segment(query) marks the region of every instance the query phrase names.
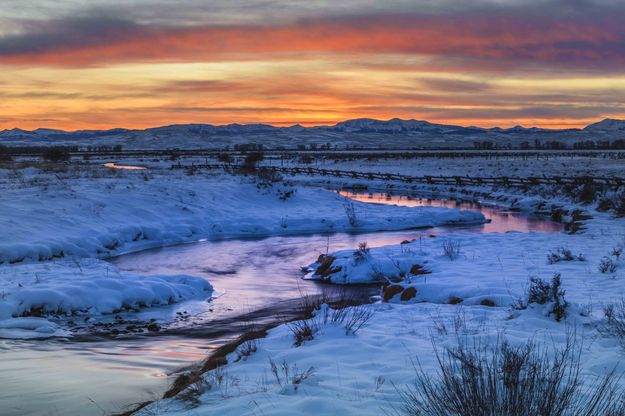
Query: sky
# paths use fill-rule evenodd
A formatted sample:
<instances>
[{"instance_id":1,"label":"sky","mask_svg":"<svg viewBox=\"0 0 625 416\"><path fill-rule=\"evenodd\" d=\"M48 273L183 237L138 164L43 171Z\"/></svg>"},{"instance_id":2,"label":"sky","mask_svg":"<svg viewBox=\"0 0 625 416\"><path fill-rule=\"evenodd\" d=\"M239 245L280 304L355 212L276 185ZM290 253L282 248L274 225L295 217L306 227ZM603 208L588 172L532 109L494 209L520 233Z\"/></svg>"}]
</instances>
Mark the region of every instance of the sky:
<instances>
[{"instance_id":1,"label":"sky","mask_svg":"<svg viewBox=\"0 0 625 416\"><path fill-rule=\"evenodd\" d=\"M330 125L343 120L362 117L419 119L448 124L508 127L518 125L556 128L579 127L604 118L625 118L625 2L614 0L385 0L298 1L249 0L2 0L0 4L0 128L53 128L66 129L140 128L181 123L266 123L276 125Z\"/></svg>"}]
</instances>

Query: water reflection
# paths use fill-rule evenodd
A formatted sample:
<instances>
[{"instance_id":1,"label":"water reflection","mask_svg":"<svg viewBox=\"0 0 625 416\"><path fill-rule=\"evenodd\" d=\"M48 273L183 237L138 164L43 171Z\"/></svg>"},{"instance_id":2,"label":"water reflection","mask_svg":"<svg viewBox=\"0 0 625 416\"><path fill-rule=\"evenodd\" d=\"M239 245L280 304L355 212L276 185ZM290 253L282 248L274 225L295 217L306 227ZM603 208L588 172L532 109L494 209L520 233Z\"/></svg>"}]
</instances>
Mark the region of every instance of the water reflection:
<instances>
[{"instance_id":1,"label":"water reflection","mask_svg":"<svg viewBox=\"0 0 625 416\"><path fill-rule=\"evenodd\" d=\"M154 398L172 381L167 376L177 369L206 356L208 350L216 348L233 337L232 325L243 325L237 320L240 314L299 297L304 293L320 293L327 285L301 280L300 266L313 262L319 254L355 247L364 240L372 247L399 243L404 240L451 232L561 231L561 225L515 213L509 213L471 203L422 199L406 196L379 194L342 193L360 201L411 206L434 206L481 210L492 222L479 226L353 234L343 233L236 240L206 241L143 251L109 259L117 267L143 274L189 274L206 277L222 295L210 301L199 300L158 308L147 309L135 315L139 319L169 322L178 335L174 337L160 336L146 339L80 343L51 341L0 341L0 414L85 416L116 412L130 404ZM272 306L267 314L276 313Z\"/></svg>"},{"instance_id":2,"label":"water reflection","mask_svg":"<svg viewBox=\"0 0 625 416\"><path fill-rule=\"evenodd\" d=\"M427 206L454 208L466 210L478 210L482 212L486 218L491 220L490 222L477 227L473 226L466 228L465 231L472 232L484 232L482 233L515 231L522 232L559 232L563 230L563 225L552 221L548 221L535 215L507 211L487 206L474 202L450 200L420 198L415 196L390 194L386 193L358 193L343 191L336 191L340 194L359 201L373 203L391 204L414 207ZM458 231L454 228L454 232Z\"/></svg>"},{"instance_id":3,"label":"water reflection","mask_svg":"<svg viewBox=\"0 0 625 416\"><path fill-rule=\"evenodd\" d=\"M147 168L143 166L123 165L117 165L117 164L113 162L108 162L110 163L104 163L103 166L109 168L127 170L144 170Z\"/></svg>"}]
</instances>

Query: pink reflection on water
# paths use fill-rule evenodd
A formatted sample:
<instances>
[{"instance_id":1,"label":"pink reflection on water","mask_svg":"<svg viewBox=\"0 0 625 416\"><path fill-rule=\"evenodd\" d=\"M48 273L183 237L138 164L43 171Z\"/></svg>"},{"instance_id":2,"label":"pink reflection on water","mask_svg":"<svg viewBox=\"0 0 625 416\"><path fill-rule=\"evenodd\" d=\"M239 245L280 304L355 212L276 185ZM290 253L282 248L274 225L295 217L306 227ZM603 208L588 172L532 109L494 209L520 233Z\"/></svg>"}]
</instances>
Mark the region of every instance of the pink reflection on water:
<instances>
[{"instance_id":1,"label":"pink reflection on water","mask_svg":"<svg viewBox=\"0 0 625 416\"><path fill-rule=\"evenodd\" d=\"M124 165L117 165L117 164L113 162L109 162L102 165L105 167L114 169L131 170L145 170L146 168L142 166Z\"/></svg>"},{"instance_id":2,"label":"pink reflection on water","mask_svg":"<svg viewBox=\"0 0 625 416\"><path fill-rule=\"evenodd\" d=\"M482 205L478 203L472 202L449 200L421 198L407 195L395 195L383 193L356 193L345 191L337 191L339 194L361 202L387 204L414 207L422 207L427 206L451 208L455 208L463 210L474 210L482 212L486 218L491 220L490 222L478 227L472 226L465 231L486 233L497 232L502 233L510 231L527 232L559 232L563 230L563 225L543 218L542 219L530 214L523 214L504 210Z\"/></svg>"}]
</instances>

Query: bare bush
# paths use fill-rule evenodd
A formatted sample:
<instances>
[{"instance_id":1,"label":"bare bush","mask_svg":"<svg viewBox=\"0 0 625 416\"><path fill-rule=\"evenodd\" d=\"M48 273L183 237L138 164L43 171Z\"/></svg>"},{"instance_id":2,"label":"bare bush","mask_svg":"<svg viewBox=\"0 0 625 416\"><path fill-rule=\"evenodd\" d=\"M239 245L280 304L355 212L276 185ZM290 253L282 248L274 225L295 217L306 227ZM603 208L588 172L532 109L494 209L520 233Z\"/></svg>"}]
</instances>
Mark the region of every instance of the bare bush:
<instances>
[{"instance_id":1,"label":"bare bush","mask_svg":"<svg viewBox=\"0 0 625 416\"><path fill-rule=\"evenodd\" d=\"M583 388L579 350L573 341L569 340L566 345L552 354L532 342L518 346L513 346L506 342L499 342L492 348L483 348L478 345L461 345L441 353L437 350L438 371L435 377L426 374L421 367L415 368L417 378L414 384L405 388L398 388L402 404L394 413L402 415L437 416L525 416L530 415L553 416L605 416L622 415L625 409L622 399L623 391L617 386L618 378L614 371Z\"/></svg>"},{"instance_id":2,"label":"bare bush","mask_svg":"<svg viewBox=\"0 0 625 416\"><path fill-rule=\"evenodd\" d=\"M325 326L329 324L338 325L343 327L346 335L355 334L366 325L373 315L374 311L365 305L361 305L351 306L354 302L348 299L339 299L337 308L332 308L327 304L331 302L328 297L316 298L305 296L303 298L304 308L311 311L313 316L309 319L297 321L287 324L294 337L294 346L300 346L303 342L313 340L316 335Z\"/></svg>"},{"instance_id":3,"label":"bare bush","mask_svg":"<svg viewBox=\"0 0 625 416\"><path fill-rule=\"evenodd\" d=\"M234 362L240 361L250 356L258 350L259 343L259 339L251 339L242 343L237 350L237 357Z\"/></svg>"},{"instance_id":4,"label":"bare bush","mask_svg":"<svg viewBox=\"0 0 625 416\"><path fill-rule=\"evenodd\" d=\"M625 347L625 300L622 300L620 303L607 305L604 309L604 319L602 324L600 325L599 330L605 334L617 337L624 349Z\"/></svg>"},{"instance_id":5,"label":"bare bush","mask_svg":"<svg viewBox=\"0 0 625 416\"><path fill-rule=\"evenodd\" d=\"M302 320L293 322L288 324L288 326L294 337L294 345L298 346L302 345L304 341L308 341L313 340L315 335L319 330L318 322L312 318L307 320Z\"/></svg>"},{"instance_id":6,"label":"bare bush","mask_svg":"<svg viewBox=\"0 0 625 416\"><path fill-rule=\"evenodd\" d=\"M527 290L526 300L518 300L512 308L519 309L525 309L529 304L550 305L549 315L553 315L558 322L565 317L568 303L565 299L565 292L561 286L561 277L560 273L555 273L550 283L534 276L530 278L530 284Z\"/></svg>"},{"instance_id":7,"label":"bare bush","mask_svg":"<svg viewBox=\"0 0 625 416\"><path fill-rule=\"evenodd\" d=\"M454 240L446 240L443 244L443 252L446 257L453 261L459 257L461 253L461 246L459 242Z\"/></svg>"},{"instance_id":8,"label":"bare bush","mask_svg":"<svg viewBox=\"0 0 625 416\"><path fill-rule=\"evenodd\" d=\"M232 163L233 159L231 155L229 153L225 152L217 154L216 159L221 162L227 164Z\"/></svg>"},{"instance_id":9,"label":"bare bush","mask_svg":"<svg viewBox=\"0 0 625 416\"><path fill-rule=\"evenodd\" d=\"M617 265L610 257L604 256L601 260L598 266L599 271L602 273L615 273L617 269Z\"/></svg>"},{"instance_id":10,"label":"bare bush","mask_svg":"<svg viewBox=\"0 0 625 416\"><path fill-rule=\"evenodd\" d=\"M42 158L47 161L57 162L69 160L70 156L69 149L62 147L56 146L54 147L50 147L45 149L42 154Z\"/></svg>"},{"instance_id":11,"label":"bare bush","mask_svg":"<svg viewBox=\"0 0 625 416\"><path fill-rule=\"evenodd\" d=\"M357 249L354 253L354 257L356 261L360 261L364 260L367 256L369 252L369 248L367 244L367 242L360 242Z\"/></svg>"},{"instance_id":12,"label":"bare bush","mask_svg":"<svg viewBox=\"0 0 625 416\"><path fill-rule=\"evenodd\" d=\"M9 150L5 146L1 145L0 146L0 161L7 162L13 161L11 160L13 159L12 155Z\"/></svg>"},{"instance_id":13,"label":"bare bush","mask_svg":"<svg viewBox=\"0 0 625 416\"><path fill-rule=\"evenodd\" d=\"M222 367L219 367L214 370L203 374L194 371L187 375L192 380L186 388L176 396L180 400L186 403L192 407L197 407L200 403L200 396L205 393L215 388L219 389L219 391L222 397L230 397L229 388L238 386L240 381L237 377L231 376L226 373Z\"/></svg>"},{"instance_id":14,"label":"bare bush","mask_svg":"<svg viewBox=\"0 0 625 416\"><path fill-rule=\"evenodd\" d=\"M547 256L548 264L554 264L563 261L572 261L576 260L581 261L585 261L585 257L581 254L574 256L570 249L560 248L555 251L551 251Z\"/></svg>"},{"instance_id":15,"label":"bare bush","mask_svg":"<svg viewBox=\"0 0 625 416\"><path fill-rule=\"evenodd\" d=\"M264 152L260 151L255 152L251 152L246 155L240 168L242 172L254 172L257 168L258 163L264 160L265 156Z\"/></svg>"},{"instance_id":16,"label":"bare bush","mask_svg":"<svg viewBox=\"0 0 625 416\"><path fill-rule=\"evenodd\" d=\"M348 201L344 203L344 207L346 215L348 219L349 223L352 227L357 227L358 224L356 212L354 203L350 201Z\"/></svg>"},{"instance_id":17,"label":"bare bush","mask_svg":"<svg viewBox=\"0 0 625 416\"><path fill-rule=\"evenodd\" d=\"M272 375L280 387L284 387L289 385L293 385L295 391L301 383L311 377L316 371L313 365L306 370L302 371L298 370L297 364L289 365L285 360L279 365L269 357L269 361Z\"/></svg>"},{"instance_id":18,"label":"bare bush","mask_svg":"<svg viewBox=\"0 0 625 416\"><path fill-rule=\"evenodd\" d=\"M459 337L472 334L473 335L480 333L484 329L485 321L483 320L468 320L464 309L461 307L456 310L456 312L453 317L449 319L445 319L439 315L432 315L432 321L434 325L434 329L438 335L445 336L454 335L452 336Z\"/></svg>"}]
</instances>

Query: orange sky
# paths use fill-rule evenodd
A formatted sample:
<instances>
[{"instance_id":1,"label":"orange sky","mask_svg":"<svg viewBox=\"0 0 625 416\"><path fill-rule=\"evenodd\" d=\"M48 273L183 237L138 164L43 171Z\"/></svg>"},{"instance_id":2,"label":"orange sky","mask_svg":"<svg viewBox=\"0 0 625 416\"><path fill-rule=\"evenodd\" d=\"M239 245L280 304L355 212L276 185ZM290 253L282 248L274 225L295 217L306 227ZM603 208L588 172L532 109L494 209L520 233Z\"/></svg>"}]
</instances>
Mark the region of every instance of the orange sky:
<instances>
[{"instance_id":1,"label":"orange sky","mask_svg":"<svg viewBox=\"0 0 625 416\"><path fill-rule=\"evenodd\" d=\"M285 2L281 8L276 3L252 2L216 2L209 7L202 1L181 0L173 10L171 2L159 0L138 0L132 4L112 0L86 9L83 2L64 0L52 3L46 0L29 0L0 11L0 128L27 128L96 129L117 127L138 128L178 123L207 123L332 124L350 118L413 118L453 124L509 127L517 124L550 127L579 127L606 117L625 118L625 31L619 17L625 9L605 1L589 10L572 8L559 1L528 2L477 2L468 9L450 0L433 9L424 2L390 2L383 7L376 2L346 2L338 6L323 2Z\"/></svg>"}]
</instances>

